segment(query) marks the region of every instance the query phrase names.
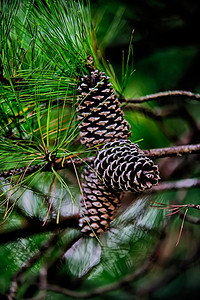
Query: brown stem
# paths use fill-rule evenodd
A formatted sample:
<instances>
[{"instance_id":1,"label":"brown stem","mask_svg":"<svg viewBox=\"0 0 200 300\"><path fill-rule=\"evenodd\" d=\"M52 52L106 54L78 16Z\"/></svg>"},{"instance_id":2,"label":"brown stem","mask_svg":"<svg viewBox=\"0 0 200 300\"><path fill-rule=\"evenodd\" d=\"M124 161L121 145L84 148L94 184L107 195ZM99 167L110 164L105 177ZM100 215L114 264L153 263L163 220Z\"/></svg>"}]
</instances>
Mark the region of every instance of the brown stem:
<instances>
[{"instance_id":1,"label":"brown stem","mask_svg":"<svg viewBox=\"0 0 200 300\"><path fill-rule=\"evenodd\" d=\"M55 221L52 221L43 226L42 227L43 223L39 222L35 222L27 224L27 225L22 228L14 230L1 232L0 235L0 245L3 244L14 241L18 238L24 238L35 234L47 232L52 231L54 231L58 229L73 228L79 228L78 223L78 219L77 215L72 215L67 217L62 220L60 220L59 224L56 224Z\"/></svg>"},{"instance_id":2,"label":"brown stem","mask_svg":"<svg viewBox=\"0 0 200 300\"><path fill-rule=\"evenodd\" d=\"M54 244L56 243L58 239L58 235L56 234L55 234L47 241L45 241L45 243L41 245L40 249L33 254L21 267L18 271L14 274L10 289L8 297L9 300L13 300L15 298L19 282L19 278L32 266L36 263L39 258L49 249L50 245Z\"/></svg>"},{"instance_id":3,"label":"brown stem","mask_svg":"<svg viewBox=\"0 0 200 300\"><path fill-rule=\"evenodd\" d=\"M200 144L196 144L194 145L187 145L170 147L154 149L147 150L143 150L146 156L152 158L160 158L169 157L180 156L190 154L199 154L200 152ZM39 165L37 166L30 166L30 168L26 169L26 175L30 175L30 174L35 172L40 169L44 172L49 171L51 171L50 170L49 166L43 166ZM59 161L55 161L54 166L55 170L67 168L67 167L72 166L72 162L70 158L65 161L61 163L59 158ZM16 174L19 174L23 172L25 168L26 167L22 168L21 168L13 170L4 171L0 172L0 177L7 178L13 175L13 171L15 175ZM81 159L77 158L72 161L76 164L74 165L80 166L84 164L85 163L90 163L94 160L93 156Z\"/></svg>"},{"instance_id":4,"label":"brown stem","mask_svg":"<svg viewBox=\"0 0 200 300\"><path fill-rule=\"evenodd\" d=\"M145 286L143 285L136 289L135 294L138 296L143 298L143 297L151 294L154 292L159 290L164 286L166 287L171 281L181 275L186 270L194 266L199 260L200 251L200 247L197 247L193 252L184 259L182 261L178 261L174 264L171 264L166 271L161 274L156 279L150 280L148 282Z\"/></svg>"},{"instance_id":5,"label":"brown stem","mask_svg":"<svg viewBox=\"0 0 200 300\"><path fill-rule=\"evenodd\" d=\"M73 163L77 166L80 166L84 164L85 163L89 163L93 161L94 159L94 157L90 157L79 159L80 158L75 158L72 163L72 160L70 159L64 160L64 156L62 161L62 159L55 160L55 162L51 164L41 165L40 164L31 166L27 168L28 167L23 167L9 170L5 171L0 171L0 177L5 178L6 178L10 177L14 175L18 175L24 172L26 176L34 173L39 170L42 172L46 172L51 171L51 167L54 167L55 171L56 170L64 169L70 166L73 166Z\"/></svg>"},{"instance_id":6,"label":"brown stem","mask_svg":"<svg viewBox=\"0 0 200 300\"><path fill-rule=\"evenodd\" d=\"M170 147L162 148L157 149L143 150L146 155L146 156L156 159L154 158L159 158L176 156L180 156L188 154L196 154L200 153L200 144L196 144L194 145L186 145Z\"/></svg>"},{"instance_id":7,"label":"brown stem","mask_svg":"<svg viewBox=\"0 0 200 300\"><path fill-rule=\"evenodd\" d=\"M194 187L196 187L200 186L200 179L192 178L194 179L185 179L177 181L171 182L162 182L156 186L153 186L151 190L149 192L151 193L164 191L169 190L182 189L186 189Z\"/></svg>"},{"instance_id":8,"label":"brown stem","mask_svg":"<svg viewBox=\"0 0 200 300\"><path fill-rule=\"evenodd\" d=\"M188 98L200 101L200 94L196 94L189 91L177 90L173 90L175 91L169 91L161 92L144 96L139 98L131 99L126 99L125 103L142 103L150 101L165 99L166 98L171 97Z\"/></svg>"},{"instance_id":9,"label":"brown stem","mask_svg":"<svg viewBox=\"0 0 200 300\"><path fill-rule=\"evenodd\" d=\"M152 253L147 259L141 267L139 268L133 273L126 276L121 280L112 284L100 287L88 292L78 292L63 288L59 286L51 285L49 284L46 289L56 292L75 298L84 298L88 299L102 294L105 293L125 287L128 284L133 281L136 280L145 274L149 272L158 259L159 258L160 248L165 240L165 228L164 228L160 235L159 241L152 252Z\"/></svg>"},{"instance_id":10,"label":"brown stem","mask_svg":"<svg viewBox=\"0 0 200 300\"><path fill-rule=\"evenodd\" d=\"M132 281L137 279L138 278L139 278L149 270L154 263L156 259L152 260L150 258L147 262L134 273L125 277L120 281L106 286L100 287L90 292L77 292L58 286L48 284L47 288L48 290L60 293L71 297L81 299L79 298L84 298L88 299L111 291L119 289L123 287Z\"/></svg>"}]
</instances>

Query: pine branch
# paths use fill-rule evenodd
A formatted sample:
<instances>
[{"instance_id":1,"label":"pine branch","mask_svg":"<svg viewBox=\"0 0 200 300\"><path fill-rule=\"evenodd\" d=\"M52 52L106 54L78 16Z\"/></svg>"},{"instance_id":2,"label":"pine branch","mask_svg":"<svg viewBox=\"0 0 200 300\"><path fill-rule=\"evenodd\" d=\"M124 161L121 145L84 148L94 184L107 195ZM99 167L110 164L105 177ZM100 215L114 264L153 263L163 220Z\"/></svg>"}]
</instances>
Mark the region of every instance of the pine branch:
<instances>
[{"instance_id":1,"label":"pine branch","mask_svg":"<svg viewBox=\"0 0 200 300\"><path fill-rule=\"evenodd\" d=\"M47 172L51 171L51 167L53 167L56 171L58 170L67 168L73 166L73 163L78 166L82 166L85 163L89 163L93 161L94 159L94 157L82 158L83 159L75 158L72 163L72 160L70 159L65 159L65 157L62 158L54 161L50 161L43 165L41 164L31 166L27 168L28 167L22 167L14 169L4 171L0 172L0 177L6 178L10 177L14 175L18 175L22 173L26 170L26 175L29 175L34 173L41 169L41 172Z\"/></svg>"},{"instance_id":2,"label":"pine branch","mask_svg":"<svg viewBox=\"0 0 200 300\"><path fill-rule=\"evenodd\" d=\"M166 287L173 279L177 279L178 277L179 276L183 274L183 272L192 267L196 263L199 261L200 249L199 245L196 249L193 249L189 255L183 259L179 261L171 261L170 265L166 267L168 269L155 279L147 282L146 286L143 285L136 289L135 294L139 297L143 297L151 294L152 296L152 293L159 290L164 286Z\"/></svg>"},{"instance_id":3,"label":"pine branch","mask_svg":"<svg viewBox=\"0 0 200 300\"><path fill-rule=\"evenodd\" d=\"M147 156L155 159L156 158L172 157L176 156L180 156L190 154L199 154L200 152L200 144L197 144L193 145L186 145L170 147L162 148L157 149L143 150Z\"/></svg>"},{"instance_id":4,"label":"pine branch","mask_svg":"<svg viewBox=\"0 0 200 300\"><path fill-rule=\"evenodd\" d=\"M44 261L47 260L48 262L45 262L45 265L46 266L41 267L41 271L44 267L44 271L47 275L51 266L52 262L49 258L51 252L53 247L58 241L60 237L60 236L57 231L53 236L51 236L49 240L45 241L37 251L31 256L28 259L16 273L14 274L10 289L9 290L8 299L11 300L15 299L16 293L21 279L24 275L37 261L43 257ZM64 247L59 248L58 256L63 258L64 253L68 250L81 238L81 234L79 234L76 236L66 244L65 243ZM40 284L39 289L41 292L41 284L42 286L46 282L45 278L40 274ZM46 293L46 284L45 287L42 291ZM57 257L56 261L57 263L58 259ZM42 281L44 280L45 282Z\"/></svg>"},{"instance_id":5,"label":"pine branch","mask_svg":"<svg viewBox=\"0 0 200 300\"><path fill-rule=\"evenodd\" d=\"M199 187L200 185L200 179L196 179L195 178L191 179L185 179L177 181L171 182L163 182L156 186L152 187L152 190L151 188L150 193L159 192L168 190L185 189L196 187Z\"/></svg>"},{"instance_id":6,"label":"pine branch","mask_svg":"<svg viewBox=\"0 0 200 300\"><path fill-rule=\"evenodd\" d=\"M44 256L44 255L52 245L57 243L58 239L58 235L56 234L55 234L52 236L40 246L40 248L31 256L28 259L17 271L14 275L12 279L12 281L8 297L9 299L10 300L15 298L18 285L19 285L21 276L37 262L40 257Z\"/></svg>"},{"instance_id":7,"label":"pine branch","mask_svg":"<svg viewBox=\"0 0 200 300\"><path fill-rule=\"evenodd\" d=\"M153 266L159 258L159 253L161 254L163 252L159 252L160 248L162 249L162 239L155 248L150 257L146 260L142 266L133 273L125 277L121 280L115 283L95 289L91 291L87 292L78 292L63 288L59 286L55 285L47 284L47 290L53 291L61 294L69 296L75 298L82 298L87 299L92 298L96 296L116 290L120 289L134 282L143 276L148 274L151 270ZM186 258L177 262L173 260L171 261L167 272L164 272L163 275L150 283L146 284L146 286L142 286L131 292L139 296L147 295L153 292L159 290L163 286L170 282L184 271L191 267L195 263L199 260L200 247L198 247L194 250L190 252ZM164 243L167 241L163 238Z\"/></svg>"},{"instance_id":8,"label":"pine branch","mask_svg":"<svg viewBox=\"0 0 200 300\"><path fill-rule=\"evenodd\" d=\"M25 226L23 228L7 231L1 232L0 235L0 245L3 244L14 241L19 238L23 238L28 237L35 234L47 232L52 231L54 231L58 229L75 228L79 228L78 223L77 215L72 215L67 217L60 220L59 224L56 224L55 221L52 221L43 226L43 222L37 222L29 223Z\"/></svg>"},{"instance_id":9,"label":"pine branch","mask_svg":"<svg viewBox=\"0 0 200 300\"><path fill-rule=\"evenodd\" d=\"M22 228L10 231L8 231L0 233L0 244L3 244L14 241L18 238L23 238L39 233L47 232L52 231L56 231L57 229L74 228L79 228L78 224L77 215L73 215L60 220L59 224L57 224L53 221L48 223L44 226L42 226L42 222L32 223L30 223ZM183 179L185 180L181 180L173 182L165 182L161 183L157 186L155 186L151 189L151 193L169 190L176 189L190 188L195 187L199 187L200 185L200 179ZM185 219L194 224L198 224L200 223L199 219L194 219L189 216Z\"/></svg>"},{"instance_id":10,"label":"pine branch","mask_svg":"<svg viewBox=\"0 0 200 300\"><path fill-rule=\"evenodd\" d=\"M55 285L51 285L50 283L47 287L48 290L56 292L75 298L83 298L87 299L92 298L99 295L116 290L117 290L126 286L130 283L140 278L144 275L148 273L159 258L159 254L160 252L159 250L162 245L163 241L165 241L165 230L164 228L162 232L161 232L159 240L152 252L142 266L139 268L133 273L126 276L121 280L117 282L104 286L100 287L88 292L78 292L74 291Z\"/></svg>"},{"instance_id":11,"label":"pine branch","mask_svg":"<svg viewBox=\"0 0 200 300\"><path fill-rule=\"evenodd\" d=\"M158 158L171 157L181 157L182 155L195 154L199 154L200 152L200 144L195 144L197 145L186 145L170 147L154 149L147 150L143 150L146 156L154 159ZM67 168L73 166L72 160L63 158L53 161L55 162L50 162L45 165L36 165L28 167L17 168L13 170L1 171L0 173L0 177L7 178L16 174L18 175L22 173L26 168L26 175L29 175L41 169L42 172L46 172L51 170L51 166L53 166L55 170L58 170ZM88 164L94 161L94 157L92 155L91 157L83 158L79 159L79 158L72 159L75 164L75 165L80 166L84 165L84 163Z\"/></svg>"},{"instance_id":12,"label":"pine branch","mask_svg":"<svg viewBox=\"0 0 200 300\"><path fill-rule=\"evenodd\" d=\"M189 91L177 90L173 90L175 91L169 91L161 92L144 96L139 98L131 99L127 99L125 100L125 104L132 103L143 103L151 101L155 101L160 100L171 97L182 98L187 98L199 101L200 99L200 94L196 94Z\"/></svg>"},{"instance_id":13,"label":"pine branch","mask_svg":"<svg viewBox=\"0 0 200 300\"><path fill-rule=\"evenodd\" d=\"M140 268L134 273L125 277L120 281L113 284L112 284L98 288L89 292L76 292L59 286L48 284L47 289L51 291L57 292L61 294L80 299L81 298L89 299L99 295L119 289L125 286L129 283L139 278L149 271L157 259L158 258L151 258L145 262L141 268Z\"/></svg>"}]
</instances>

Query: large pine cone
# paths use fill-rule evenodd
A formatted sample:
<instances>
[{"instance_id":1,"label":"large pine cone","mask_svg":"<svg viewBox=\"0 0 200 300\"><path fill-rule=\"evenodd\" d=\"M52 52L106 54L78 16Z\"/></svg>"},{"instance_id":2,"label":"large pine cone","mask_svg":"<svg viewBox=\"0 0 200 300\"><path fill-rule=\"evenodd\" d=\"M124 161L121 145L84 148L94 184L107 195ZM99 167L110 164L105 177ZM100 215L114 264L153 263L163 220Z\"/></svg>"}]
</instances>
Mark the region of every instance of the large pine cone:
<instances>
[{"instance_id":1,"label":"large pine cone","mask_svg":"<svg viewBox=\"0 0 200 300\"><path fill-rule=\"evenodd\" d=\"M79 95L78 108L77 106L80 134L80 141L87 147L95 147L99 148L103 143L104 147L97 154L93 166L86 168L83 175L84 181L82 184L83 194L83 198L81 201L81 211L79 217L79 223L82 232L92 236L99 235L103 232L107 231L110 223L113 219L120 205L120 201L123 191L130 191L141 192L150 189L152 186L157 184L160 178L158 168L150 159L145 156L144 152L140 149L138 145L131 143L128 139L131 134L129 124L125 119L118 100L114 91L108 77L102 72L96 70L81 78L82 83L78 86Z\"/></svg>"},{"instance_id":2,"label":"large pine cone","mask_svg":"<svg viewBox=\"0 0 200 300\"><path fill-rule=\"evenodd\" d=\"M102 72L95 70L90 73L90 76L84 75L81 79L82 82L77 89L79 92L77 112L79 113L78 118L80 123L79 127L80 131L80 139L81 143L88 147L98 146L98 145L107 143L115 140L128 138L131 134L130 130L130 126L126 120L124 119L124 115L120 107L120 104L113 89L108 77Z\"/></svg>"},{"instance_id":3,"label":"large pine cone","mask_svg":"<svg viewBox=\"0 0 200 300\"><path fill-rule=\"evenodd\" d=\"M99 236L103 232L107 231L110 223L113 219L120 205L120 198L121 194L115 191L111 191L107 189L107 188L101 181L98 177L96 173L93 169L93 166L89 167L86 167L83 175L84 181L82 184L83 195L84 197L81 201L81 210L79 218L79 225L82 229L80 230L84 233L86 233L92 237L96 235Z\"/></svg>"},{"instance_id":4,"label":"large pine cone","mask_svg":"<svg viewBox=\"0 0 200 300\"><path fill-rule=\"evenodd\" d=\"M94 162L94 167L97 172L102 179L103 183L108 187L116 191L130 191L141 192L150 189L153 185L157 185L159 179L160 179L159 175L158 166L154 164L152 160L145 156L144 152L141 150L137 144L135 144L128 140L121 140L117 141L108 143L98 152Z\"/></svg>"}]
</instances>

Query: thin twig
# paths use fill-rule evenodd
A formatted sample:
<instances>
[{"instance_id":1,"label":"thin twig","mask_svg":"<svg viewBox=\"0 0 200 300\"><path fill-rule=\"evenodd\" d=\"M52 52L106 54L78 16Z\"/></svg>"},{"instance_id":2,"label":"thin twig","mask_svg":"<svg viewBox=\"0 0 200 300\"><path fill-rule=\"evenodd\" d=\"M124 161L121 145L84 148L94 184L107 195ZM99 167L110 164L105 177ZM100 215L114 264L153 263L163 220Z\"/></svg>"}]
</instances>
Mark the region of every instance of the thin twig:
<instances>
[{"instance_id":1,"label":"thin twig","mask_svg":"<svg viewBox=\"0 0 200 300\"><path fill-rule=\"evenodd\" d=\"M58 235L56 234L52 235L49 240L45 241L37 251L28 259L14 275L13 278L9 293L8 298L10 300L14 299L16 295L17 289L19 284L20 278L27 270L31 268L44 253L49 249L50 245L54 244L56 243L58 239Z\"/></svg>"},{"instance_id":2,"label":"thin twig","mask_svg":"<svg viewBox=\"0 0 200 300\"><path fill-rule=\"evenodd\" d=\"M155 279L151 280L148 280L147 284L142 286L141 286L135 290L135 295L139 297L143 297L151 294L152 296L152 293L159 290L164 286L166 287L168 283L170 283L173 279L177 279L179 275L183 274L184 271L192 267L196 263L199 261L200 253L200 247L195 248L197 249L190 251L193 253L189 255L184 259L180 261L175 261L175 264L172 265L173 261L169 267L168 265L167 270L166 270Z\"/></svg>"},{"instance_id":3,"label":"thin twig","mask_svg":"<svg viewBox=\"0 0 200 300\"><path fill-rule=\"evenodd\" d=\"M200 144L197 144L193 145L184 145L171 147L161 148L157 149L143 150L146 156L150 157L155 159L156 158L170 157L186 155L187 154L199 154L200 152Z\"/></svg>"},{"instance_id":4,"label":"thin twig","mask_svg":"<svg viewBox=\"0 0 200 300\"><path fill-rule=\"evenodd\" d=\"M60 220L59 224L58 224L54 221L48 223L44 226L41 225L44 223L37 221L39 222L34 222L28 224L22 228L8 231L1 232L0 235L0 245L3 244L14 241L19 238L24 238L35 234L47 232L52 231L54 231L58 229L75 228L79 228L77 215L72 215L67 217L62 220Z\"/></svg>"},{"instance_id":5,"label":"thin twig","mask_svg":"<svg viewBox=\"0 0 200 300\"><path fill-rule=\"evenodd\" d=\"M179 244L182 233L185 220L187 213L189 208L187 207L183 216L183 217L182 221L181 226L178 237L176 244L177 247L178 245Z\"/></svg>"},{"instance_id":6,"label":"thin twig","mask_svg":"<svg viewBox=\"0 0 200 300\"><path fill-rule=\"evenodd\" d=\"M138 279L139 278L150 271L152 267L156 262L158 260L160 251L159 250L165 237L165 230L164 228L162 232L161 232L159 241L152 252L152 253L140 268L139 268L133 273L126 276L121 280L115 283L100 287L88 292L78 292L74 291L55 285L51 285L50 283L47 287L48 290L60 293L71 297L80 299L83 298L89 299L99 295L119 289L124 287L131 282Z\"/></svg>"},{"instance_id":7,"label":"thin twig","mask_svg":"<svg viewBox=\"0 0 200 300\"><path fill-rule=\"evenodd\" d=\"M170 190L182 189L186 189L195 187L199 187L200 185L200 179L194 178L192 179L186 179L170 182L162 182L158 184L160 185L154 186L153 186L151 190L148 193L150 192L151 193L163 191Z\"/></svg>"},{"instance_id":8,"label":"thin twig","mask_svg":"<svg viewBox=\"0 0 200 300\"><path fill-rule=\"evenodd\" d=\"M126 98L125 103L142 103L157 100L155 101L171 97L186 98L194 99L199 101L200 99L200 94L196 94L189 91L179 90L176 90L172 91L168 91L156 93L133 99L127 99Z\"/></svg>"},{"instance_id":9,"label":"thin twig","mask_svg":"<svg viewBox=\"0 0 200 300\"><path fill-rule=\"evenodd\" d=\"M83 298L88 299L111 291L119 289L125 286L132 281L137 279L138 278L139 278L149 270L154 263L155 261L148 260L146 263L135 272L134 273L123 278L121 281L105 286L95 289L89 292L77 292L55 285L48 284L47 287L48 290L60 293L71 297L80 299Z\"/></svg>"}]
</instances>

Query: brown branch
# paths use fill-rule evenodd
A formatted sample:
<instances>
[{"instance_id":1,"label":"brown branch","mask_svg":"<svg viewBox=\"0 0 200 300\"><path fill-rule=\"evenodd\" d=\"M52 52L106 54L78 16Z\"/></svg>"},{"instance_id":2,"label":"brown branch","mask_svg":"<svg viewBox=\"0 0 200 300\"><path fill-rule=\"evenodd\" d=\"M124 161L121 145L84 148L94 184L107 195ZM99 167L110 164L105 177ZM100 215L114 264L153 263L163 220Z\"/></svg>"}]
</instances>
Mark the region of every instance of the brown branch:
<instances>
[{"instance_id":1,"label":"brown branch","mask_svg":"<svg viewBox=\"0 0 200 300\"><path fill-rule=\"evenodd\" d=\"M82 158L81 159L77 158L73 159L73 162L72 164L72 159L68 159L64 160L64 157L59 159L55 160L55 162L46 163L46 165L42 165L40 164L31 166L27 168L27 166L14 169L4 171L0 171L0 177L4 178L8 178L14 175L18 175L24 172L26 176L34 173L35 172L40 170L41 168L41 172L46 172L51 171L51 167L53 167L56 171L59 170L64 169L73 165L74 162L75 165L80 166L84 165L84 163L91 163L94 159L93 155L92 157Z\"/></svg>"},{"instance_id":2,"label":"brown branch","mask_svg":"<svg viewBox=\"0 0 200 300\"><path fill-rule=\"evenodd\" d=\"M190 179L185 179L172 182L162 182L160 183L156 186L152 187L152 188L148 193L150 192L151 193L164 191L168 190L185 189L196 187L199 187L200 185L200 179L194 178Z\"/></svg>"},{"instance_id":3,"label":"brown branch","mask_svg":"<svg viewBox=\"0 0 200 300\"><path fill-rule=\"evenodd\" d=\"M162 244L165 240L165 229L167 228L164 228L160 235L160 237L158 243L155 247L152 253L140 268L139 268L133 273L126 276L121 280L117 282L104 286L100 287L88 292L78 292L74 291L55 285L51 285L50 283L47 287L48 290L60 293L71 297L81 299L79 298L84 298L88 299L102 294L105 293L122 288L126 286L133 281L136 280L150 271L153 266L157 261L159 259L160 247L162 247Z\"/></svg>"},{"instance_id":4,"label":"brown branch","mask_svg":"<svg viewBox=\"0 0 200 300\"><path fill-rule=\"evenodd\" d=\"M144 287L144 285L136 289L135 294L136 296L143 297L153 293L154 292L159 290L164 286L165 286L180 275L186 270L192 267L199 261L200 253L200 247L198 247L189 255L184 259L180 261L176 262L172 265L167 267L169 268L168 269L157 277L157 279L148 281L148 282Z\"/></svg>"},{"instance_id":5,"label":"brown branch","mask_svg":"<svg viewBox=\"0 0 200 300\"><path fill-rule=\"evenodd\" d=\"M139 278L144 274L151 268L155 261L150 259L140 268L134 273L125 277L120 281L106 286L100 287L90 292L76 292L59 286L53 285L47 285L47 290L57 292L71 297L80 299L81 298L89 299L102 294L105 293L122 288L132 281L137 279L138 278Z\"/></svg>"},{"instance_id":6,"label":"brown branch","mask_svg":"<svg viewBox=\"0 0 200 300\"><path fill-rule=\"evenodd\" d=\"M49 272L49 268L51 268L52 264L56 263L61 257L63 258L64 253L72 247L82 236L81 232L73 238L67 243L63 244L63 246L59 246L58 249L56 256L55 257L55 253L52 260L49 260L49 257L52 257L51 254L53 250L52 250L57 243L61 237L58 230L54 235L50 237L50 239L43 244L41 246L24 264L14 275L13 278L8 294L8 300L14 300L18 287L18 286L23 284L22 279L24 275L24 273L28 271L36 263L39 259L43 258L43 265L40 270L45 272L43 277L40 271L40 274L40 275L35 277L35 281L39 280L39 292L40 296L39 295L35 298L32 299L44 299L44 297L40 297L46 293L47 289L47 286L46 277ZM54 277L56 271L54 269ZM33 280L31 284L34 284Z\"/></svg>"},{"instance_id":7,"label":"brown branch","mask_svg":"<svg viewBox=\"0 0 200 300\"><path fill-rule=\"evenodd\" d=\"M58 240L58 235L56 234L52 235L49 240L45 241L35 253L31 256L28 259L14 275L12 279L12 281L8 296L8 300L12 300L15 298L19 283L20 283L20 277L37 262L37 260L43 256L48 250L51 245L56 243Z\"/></svg>"},{"instance_id":8,"label":"brown branch","mask_svg":"<svg viewBox=\"0 0 200 300\"><path fill-rule=\"evenodd\" d=\"M160 100L171 97L186 98L193 99L199 101L200 99L200 94L196 94L189 91L177 90L173 90L175 91L168 91L152 94L138 98L132 99L126 99L125 103L142 103L150 101L159 100Z\"/></svg>"},{"instance_id":9,"label":"brown branch","mask_svg":"<svg viewBox=\"0 0 200 300\"><path fill-rule=\"evenodd\" d=\"M190 154L199 154L200 152L200 144L196 144L194 145L186 145L170 147L154 149L147 150L143 150L146 156L154 159L159 158L169 157L180 156ZM13 176L13 172L17 175L21 174L26 168L26 175L29 175L41 169L42 172L46 172L51 170L52 169L48 165L44 166L40 165L35 165L37 166L31 166L28 168L26 167L20 168L13 170L4 171L0 172L0 177L7 178L11 176ZM71 159L68 159L63 162L62 163L60 158L59 160L55 160L53 164L54 169L57 170L64 169L68 167L73 166ZM84 163L90 163L94 161L94 156L90 156L92 157L82 158L83 159L75 158L73 161L75 165L80 166L84 165Z\"/></svg>"},{"instance_id":10,"label":"brown branch","mask_svg":"<svg viewBox=\"0 0 200 300\"><path fill-rule=\"evenodd\" d=\"M37 222L29 223L25 226L22 228L9 231L5 231L0 233L0 245L3 244L14 241L19 238L23 238L28 237L35 234L47 232L52 231L54 231L58 229L75 228L79 228L77 215L72 215L67 217L62 220L60 220L59 224L56 224L55 221L52 221L43 226L43 222Z\"/></svg>"},{"instance_id":11,"label":"brown branch","mask_svg":"<svg viewBox=\"0 0 200 300\"><path fill-rule=\"evenodd\" d=\"M157 149L143 150L146 155L147 156L155 159L156 158L170 157L186 155L187 154L199 154L200 152L200 144L197 144L193 145L186 145L170 147L162 148Z\"/></svg>"}]
</instances>

